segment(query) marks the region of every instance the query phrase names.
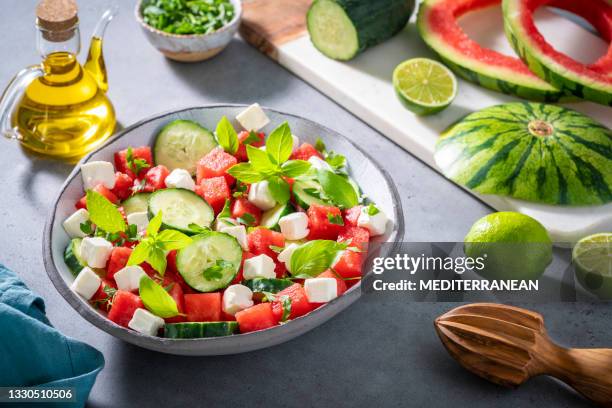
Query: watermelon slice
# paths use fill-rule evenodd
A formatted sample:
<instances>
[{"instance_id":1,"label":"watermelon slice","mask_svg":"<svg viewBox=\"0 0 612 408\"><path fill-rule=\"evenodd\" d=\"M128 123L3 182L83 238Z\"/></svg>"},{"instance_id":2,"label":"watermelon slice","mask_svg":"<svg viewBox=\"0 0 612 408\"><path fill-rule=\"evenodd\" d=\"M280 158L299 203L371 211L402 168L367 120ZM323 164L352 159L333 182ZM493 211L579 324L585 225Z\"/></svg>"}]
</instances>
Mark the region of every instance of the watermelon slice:
<instances>
[{"instance_id":1,"label":"watermelon slice","mask_svg":"<svg viewBox=\"0 0 612 408\"><path fill-rule=\"evenodd\" d=\"M425 0L420 6L417 23L420 34L424 41L442 58L449 68L465 79L476 83L486 88L532 100L554 102L558 101L565 95L531 72L527 66L518 58L504 55L493 50L483 47L468 37L457 22L458 18L470 12L487 7L499 7L502 0Z\"/></svg>"},{"instance_id":2,"label":"watermelon slice","mask_svg":"<svg viewBox=\"0 0 612 408\"><path fill-rule=\"evenodd\" d=\"M612 0L503 0L504 22L506 33L513 47L533 72L563 92L598 103L605 105L612 106ZM566 10L582 17L594 26L609 44L607 53L594 63L589 65L581 63L554 49L544 38L534 24L533 14L540 6L550 6Z\"/></svg>"}]
</instances>

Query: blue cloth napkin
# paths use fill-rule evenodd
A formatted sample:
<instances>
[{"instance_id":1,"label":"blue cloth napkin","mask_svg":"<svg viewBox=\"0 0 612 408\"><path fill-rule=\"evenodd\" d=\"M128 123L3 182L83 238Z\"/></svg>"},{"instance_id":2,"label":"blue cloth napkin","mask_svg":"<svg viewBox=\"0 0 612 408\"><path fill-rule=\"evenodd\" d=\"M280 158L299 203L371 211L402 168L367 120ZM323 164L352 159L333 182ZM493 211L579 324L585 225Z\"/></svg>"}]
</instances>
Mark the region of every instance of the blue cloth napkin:
<instances>
[{"instance_id":1,"label":"blue cloth napkin","mask_svg":"<svg viewBox=\"0 0 612 408\"><path fill-rule=\"evenodd\" d=\"M63 335L52 326L45 314L44 300L29 290L25 284L10 270L0 263L0 386L29 386L75 388L76 402L46 405L58 406L83 407L86 401L97 376L104 366L104 358L98 350L88 345Z\"/></svg>"}]
</instances>

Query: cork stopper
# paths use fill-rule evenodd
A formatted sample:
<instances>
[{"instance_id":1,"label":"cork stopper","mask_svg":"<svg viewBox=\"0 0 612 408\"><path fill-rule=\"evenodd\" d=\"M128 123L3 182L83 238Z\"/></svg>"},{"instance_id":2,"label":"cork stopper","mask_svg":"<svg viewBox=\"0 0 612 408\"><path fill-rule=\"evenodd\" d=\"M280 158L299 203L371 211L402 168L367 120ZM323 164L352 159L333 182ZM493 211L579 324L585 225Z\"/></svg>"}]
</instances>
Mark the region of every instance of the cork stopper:
<instances>
[{"instance_id":1,"label":"cork stopper","mask_svg":"<svg viewBox=\"0 0 612 408\"><path fill-rule=\"evenodd\" d=\"M42 0L38 5L36 10L37 18L37 23L39 27L43 32L43 36L46 40L54 42L60 42L65 41L73 37L75 33L75 27L78 22L78 9L75 0Z\"/></svg>"}]
</instances>

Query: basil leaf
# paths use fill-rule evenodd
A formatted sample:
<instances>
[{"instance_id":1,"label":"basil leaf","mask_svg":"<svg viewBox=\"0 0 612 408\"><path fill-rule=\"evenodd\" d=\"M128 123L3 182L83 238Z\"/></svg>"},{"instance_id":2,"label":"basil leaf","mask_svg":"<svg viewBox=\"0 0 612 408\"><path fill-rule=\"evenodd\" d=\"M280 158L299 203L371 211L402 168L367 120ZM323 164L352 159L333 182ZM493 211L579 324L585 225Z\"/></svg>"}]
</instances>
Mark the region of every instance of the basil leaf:
<instances>
[{"instance_id":1,"label":"basil leaf","mask_svg":"<svg viewBox=\"0 0 612 408\"><path fill-rule=\"evenodd\" d=\"M310 170L311 166L309 162L302 160L290 160L286 162L281 166L281 171L284 176L294 178L302 175L306 173Z\"/></svg>"},{"instance_id":2,"label":"basil leaf","mask_svg":"<svg viewBox=\"0 0 612 408\"><path fill-rule=\"evenodd\" d=\"M351 208L359 204L359 200L358 195L353 187L347 179L328 170L323 169L317 171L317 177L326 196L331 199L333 203L343 208Z\"/></svg>"},{"instance_id":3,"label":"basil leaf","mask_svg":"<svg viewBox=\"0 0 612 408\"><path fill-rule=\"evenodd\" d=\"M326 270L330 268L338 253L344 247L333 240L314 240L306 243L297 248L292 254L290 262L291 266L291 276L297 276L306 275L310 277L315 277Z\"/></svg>"},{"instance_id":4,"label":"basil leaf","mask_svg":"<svg viewBox=\"0 0 612 408\"><path fill-rule=\"evenodd\" d=\"M266 151L272 162L279 165L288 160L291 154L293 145L293 140L290 128L287 122L284 122L271 133L266 143Z\"/></svg>"},{"instance_id":5,"label":"basil leaf","mask_svg":"<svg viewBox=\"0 0 612 408\"><path fill-rule=\"evenodd\" d=\"M92 190L87 190L86 195L86 203L89 214L90 220L98 227L109 233L126 231L127 225L122 215L119 211L117 207L101 194Z\"/></svg>"},{"instance_id":6,"label":"basil leaf","mask_svg":"<svg viewBox=\"0 0 612 408\"><path fill-rule=\"evenodd\" d=\"M218 280L222 278L223 274L222 272L226 269L234 269L234 264L230 262L223 260L216 260L216 264L206 269L203 273L204 278L207 280Z\"/></svg>"},{"instance_id":7,"label":"basil leaf","mask_svg":"<svg viewBox=\"0 0 612 408\"><path fill-rule=\"evenodd\" d=\"M235 154L238 149L239 144L237 134L235 130L230 122L225 115L223 116L217 125L216 130L216 134L219 145L227 152L231 154Z\"/></svg>"},{"instance_id":8,"label":"basil leaf","mask_svg":"<svg viewBox=\"0 0 612 408\"><path fill-rule=\"evenodd\" d=\"M278 170L276 165L270 161L268 154L264 151L258 148L248 145L247 144L246 149L248 158L250 163L252 167L260 173L265 174L272 174Z\"/></svg>"},{"instance_id":9,"label":"basil leaf","mask_svg":"<svg viewBox=\"0 0 612 408\"><path fill-rule=\"evenodd\" d=\"M218 214L217 219L224 218L231 218L230 201L230 199L226 199L223 207L222 211Z\"/></svg>"},{"instance_id":10,"label":"basil leaf","mask_svg":"<svg viewBox=\"0 0 612 408\"><path fill-rule=\"evenodd\" d=\"M380 211L374 204L370 204L364 208L363 211L367 214L371 216L373 216L379 213Z\"/></svg>"},{"instance_id":11,"label":"basil leaf","mask_svg":"<svg viewBox=\"0 0 612 408\"><path fill-rule=\"evenodd\" d=\"M146 261L148 257L151 247L151 241L146 239L138 244L132 251L128 259L127 264L129 266L134 265L138 265Z\"/></svg>"},{"instance_id":12,"label":"basil leaf","mask_svg":"<svg viewBox=\"0 0 612 408\"><path fill-rule=\"evenodd\" d=\"M227 171L230 175L242 182L252 184L261 181L265 179L265 175L260 173L249 163L241 163L233 166Z\"/></svg>"},{"instance_id":13,"label":"basil leaf","mask_svg":"<svg viewBox=\"0 0 612 408\"><path fill-rule=\"evenodd\" d=\"M340 215L328 213L327 216L329 223L332 224L342 226L344 226L344 222L342 216Z\"/></svg>"},{"instance_id":14,"label":"basil leaf","mask_svg":"<svg viewBox=\"0 0 612 408\"><path fill-rule=\"evenodd\" d=\"M346 165L346 157L340 154L338 154L332 151L331 150L327 156L326 156L325 160L330 166L336 170L343 169Z\"/></svg>"},{"instance_id":15,"label":"basil leaf","mask_svg":"<svg viewBox=\"0 0 612 408\"><path fill-rule=\"evenodd\" d=\"M281 303L283 312L281 317L280 322L284 322L287 321L290 316L291 313L292 301L290 297L286 295L282 295L284 296L281 296Z\"/></svg>"},{"instance_id":16,"label":"basil leaf","mask_svg":"<svg viewBox=\"0 0 612 408\"><path fill-rule=\"evenodd\" d=\"M87 235L89 235L93 233L93 229L92 222L89 220L88 219L85 223L81 223L80 226L80 230Z\"/></svg>"},{"instance_id":17,"label":"basil leaf","mask_svg":"<svg viewBox=\"0 0 612 408\"><path fill-rule=\"evenodd\" d=\"M148 237L155 237L160 228L162 223L162 211L160 210L149 222L148 227L147 225L146 233Z\"/></svg>"},{"instance_id":18,"label":"basil leaf","mask_svg":"<svg viewBox=\"0 0 612 408\"><path fill-rule=\"evenodd\" d=\"M324 154L326 151L326 146L324 142L319 138L318 137L315 143L315 148L319 153Z\"/></svg>"},{"instance_id":19,"label":"basil leaf","mask_svg":"<svg viewBox=\"0 0 612 408\"><path fill-rule=\"evenodd\" d=\"M241 217L237 218L236 221L247 226L251 226L255 225L256 221L255 217L252 214L248 213L244 213ZM229 222L225 221L226 223L230 224Z\"/></svg>"},{"instance_id":20,"label":"basil leaf","mask_svg":"<svg viewBox=\"0 0 612 408\"><path fill-rule=\"evenodd\" d=\"M150 250L147 258L147 262L151 265L151 267L155 270L162 276L164 276L167 265L166 255L163 249L157 246L152 246Z\"/></svg>"},{"instance_id":21,"label":"basil leaf","mask_svg":"<svg viewBox=\"0 0 612 408\"><path fill-rule=\"evenodd\" d=\"M269 190L271 195L277 203L284 204L289 201L290 197L290 189L289 185L285 180L277 176L275 176L268 179L268 184Z\"/></svg>"},{"instance_id":22,"label":"basil leaf","mask_svg":"<svg viewBox=\"0 0 612 408\"><path fill-rule=\"evenodd\" d=\"M260 137L258 133L254 131L250 131L248 135L242 142L243 145L248 145L254 143L260 142L262 141L262 137Z\"/></svg>"},{"instance_id":23,"label":"basil leaf","mask_svg":"<svg viewBox=\"0 0 612 408\"><path fill-rule=\"evenodd\" d=\"M188 228L193 232L197 234L206 234L211 231L211 229L206 227L203 227L199 225L194 223L190 223L189 225L188 223Z\"/></svg>"},{"instance_id":24,"label":"basil leaf","mask_svg":"<svg viewBox=\"0 0 612 408\"><path fill-rule=\"evenodd\" d=\"M127 166L137 177L142 170L150 167L150 165L145 159L139 158L134 158L133 153L132 146L128 146L126 154L126 160Z\"/></svg>"},{"instance_id":25,"label":"basil leaf","mask_svg":"<svg viewBox=\"0 0 612 408\"><path fill-rule=\"evenodd\" d=\"M156 243L165 251L176 250L183 248L192 243L192 239L183 233L175 230L165 230L157 235L156 239Z\"/></svg>"},{"instance_id":26,"label":"basil leaf","mask_svg":"<svg viewBox=\"0 0 612 408\"><path fill-rule=\"evenodd\" d=\"M155 315L164 318L170 318L178 315L179 313L177 305L174 299L168 294L164 288L146 275L141 278L139 285L139 294L143 303L148 310Z\"/></svg>"}]
</instances>

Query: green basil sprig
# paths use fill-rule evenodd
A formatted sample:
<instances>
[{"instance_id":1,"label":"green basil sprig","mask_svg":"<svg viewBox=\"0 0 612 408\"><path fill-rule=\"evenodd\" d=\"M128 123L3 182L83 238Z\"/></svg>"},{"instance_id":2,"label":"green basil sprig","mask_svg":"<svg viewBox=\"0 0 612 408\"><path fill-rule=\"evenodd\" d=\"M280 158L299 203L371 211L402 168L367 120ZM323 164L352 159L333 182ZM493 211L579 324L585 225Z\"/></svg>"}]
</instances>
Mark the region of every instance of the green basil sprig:
<instances>
[{"instance_id":1,"label":"green basil sprig","mask_svg":"<svg viewBox=\"0 0 612 408\"><path fill-rule=\"evenodd\" d=\"M126 223L122 215L119 211L117 207L101 194L92 190L87 190L86 195L86 202L90 220L98 227L109 233L124 232L127 227Z\"/></svg>"},{"instance_id":2,"label":"green basil sprig","mask_svg":"<svg viewBox=\"0 0 612 408\"><path fill-rule=\"evenodd\" d=\"M317 171L317 178L326 196L335 204L342 208L350 208L359 204L359 197L355 189L348 179L342 175L337 174L329 170L322 169Z\"/></svg>"},{"instance_id":3,"label":"green basil sprig","mask_svg":"<svg viewBox=\"0 0 612 408\"><path fill-rule=\"evenodd\" d=\"M168 318L176 316L179 314L178 308L175 300L168 294L164 288L148 276L144 275L141 279L139 285L139 294L143 303L148 310L157 316L164 318Z\"/></svg>"},{"instance_id":4,"label":"green basil sprig","mask_svg":"<svg viewBox=\"0 0 612 408\"><path fill-rule=\"evenodd\" d=\"M295 249L291 257L291 273L294 278L310 278L318 276L321 273L330 268L339 252L347 248L347 244L329 240L314 240L306 243Z\"/></svg>"},{"instance_id":5,"label":"green basil sprig","mask_svg":"<svg viewBox=\"0 0 612 408\"><path fill-rule=\"evenodd\" d=\"M234 128L226 116L223 116L221 120L218 123L216 129L216 134L217 140L220 146L228 153L233 155L237 152L239 145L237 134Z\"/></svg>"}]
</instances>

